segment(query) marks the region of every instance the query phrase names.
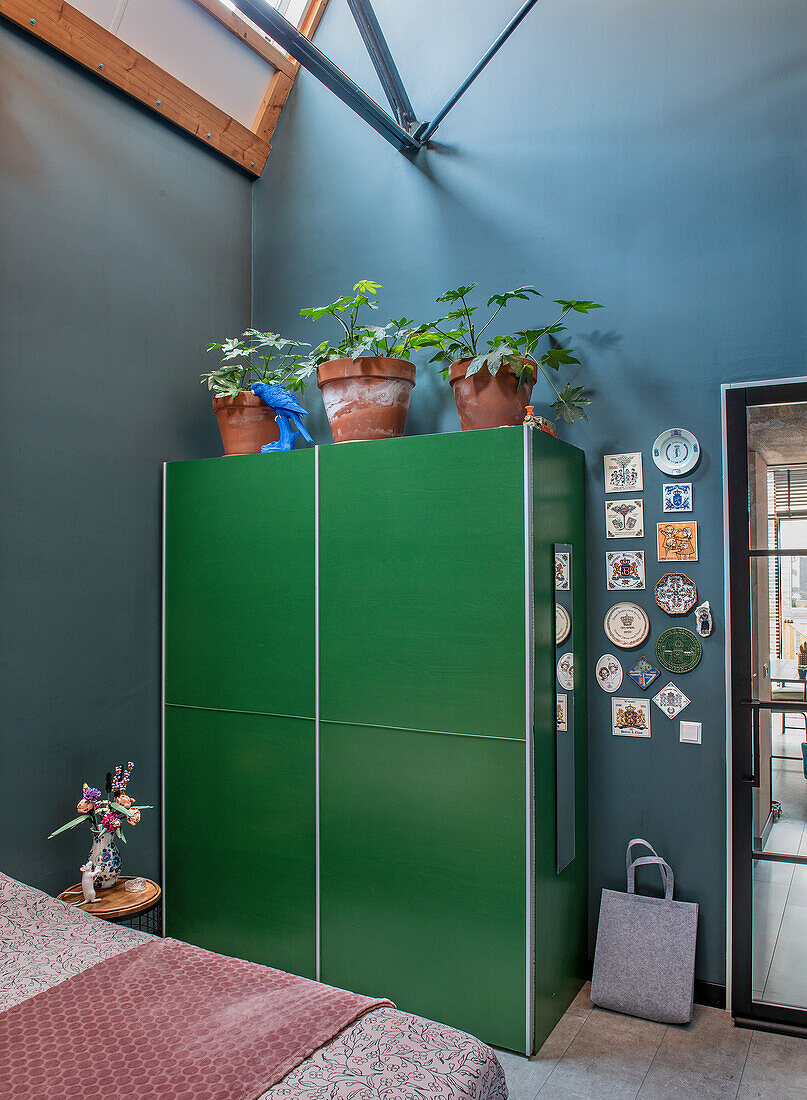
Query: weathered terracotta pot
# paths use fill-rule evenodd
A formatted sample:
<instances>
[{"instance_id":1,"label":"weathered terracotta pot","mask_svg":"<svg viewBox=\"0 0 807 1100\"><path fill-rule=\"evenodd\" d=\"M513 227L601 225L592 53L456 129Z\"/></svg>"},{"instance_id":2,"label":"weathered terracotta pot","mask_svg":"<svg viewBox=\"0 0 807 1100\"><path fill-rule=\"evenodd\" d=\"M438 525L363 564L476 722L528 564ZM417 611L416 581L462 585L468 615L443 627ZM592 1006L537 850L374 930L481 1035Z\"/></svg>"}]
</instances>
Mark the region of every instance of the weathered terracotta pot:
<instances>
[{"instance_id":1,"label":"weathered terracotta pot","mask_svg":"<svg viewBox=\"0 0 807 1100\"><path fill-rule=\"evenodd\" d=\"M519 425L523 423L526 409L535 382L536 372L534 364L532 378L526 383L519 384L517 377L510 367L502 366L494 377L484 368L467 379L465 373L471 359L467 358L452 363L449 374L449 381L453 390L461 425L462 431Z\"/></svg>"},{"instance_id":2,"label":"weathered terracotta pot","mask_svg":"<svg viewBox=\"0 0 807 1100\"><path fill-rule=\"evenodd\" d=\"M278 440L280 435L275 415L269 407L255 394L250 391L240 391L234 398L226 397L213 397L213 408L218 420L225 456L230 455L258 453L263 445Z\"/></svg>"},{"instance_id":3,"label":"weathered terracotta pot","mask_svg":"<svg viewBox=\"0 0 807 1100\"><path fill-rule=\"evenodd\" d=\"M398 437L403 434L412 390L415 384L415 366L408 361L385 357L364 357L359 359L341 358L322 363L318 369L318 381L334 442L365 440Z\"/></svg>"}]
</instances>

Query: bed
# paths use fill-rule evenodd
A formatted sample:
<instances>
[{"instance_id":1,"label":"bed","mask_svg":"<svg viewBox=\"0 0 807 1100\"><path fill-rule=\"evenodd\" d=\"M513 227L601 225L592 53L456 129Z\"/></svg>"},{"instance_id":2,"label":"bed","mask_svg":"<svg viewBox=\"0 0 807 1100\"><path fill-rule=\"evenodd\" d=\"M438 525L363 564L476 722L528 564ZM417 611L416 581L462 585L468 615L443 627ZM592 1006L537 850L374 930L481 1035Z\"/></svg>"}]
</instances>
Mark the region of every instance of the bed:
<instances>
[{"instance_id":1,"label":"bed","mask_svg":"<svg viewBox=\"0 0 807 1100\"><path fill-rule=\"evenodd\" d=\"M474 1038L449 1027L410 1015L387 1005L372 1009L327 1041L260 1096L260 1100L494 1100L505 1100L508 1094L502 1069L492 1050ZM8 1010L35 1012L43 1000L27 1003L65 982L125 953L132 958L141 945L162 943L140 932L109 924L0 873L0 1017Z\"/></svg>"}]
</instances>

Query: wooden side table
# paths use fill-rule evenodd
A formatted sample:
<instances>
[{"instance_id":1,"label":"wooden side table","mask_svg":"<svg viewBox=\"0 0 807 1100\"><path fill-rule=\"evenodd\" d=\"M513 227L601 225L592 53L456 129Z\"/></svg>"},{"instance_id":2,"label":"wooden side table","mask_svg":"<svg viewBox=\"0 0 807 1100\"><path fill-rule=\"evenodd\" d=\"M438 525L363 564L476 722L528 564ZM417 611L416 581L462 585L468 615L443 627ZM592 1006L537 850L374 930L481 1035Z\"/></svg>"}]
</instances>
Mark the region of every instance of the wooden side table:
<instances>
[{"instance_id":1,"label":"wooden side table","mask_svg":"<svg viewBox=\"0 0 807 1100\"><path fill-rule=\"evenodd\" d=\"M161 890L160 885L146 878L146 888L138 892L126 891L125 882L139 876L120 876L115 886L97 893L97 901L90 903L84 902L81 884L77 883L59 894L57 898L104 920L156 935L162 935Z\"/></svg>"}]
</instances>

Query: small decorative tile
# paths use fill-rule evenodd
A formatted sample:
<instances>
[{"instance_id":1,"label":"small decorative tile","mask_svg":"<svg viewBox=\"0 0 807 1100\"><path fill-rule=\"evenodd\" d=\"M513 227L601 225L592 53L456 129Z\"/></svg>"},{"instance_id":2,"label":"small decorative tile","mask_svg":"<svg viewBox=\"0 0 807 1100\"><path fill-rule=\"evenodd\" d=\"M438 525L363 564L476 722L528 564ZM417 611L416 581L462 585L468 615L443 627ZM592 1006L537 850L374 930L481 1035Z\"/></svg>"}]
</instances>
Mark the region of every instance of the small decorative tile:
<instances>
[{"instance_id":1,"label":"small decorative tile","mask_svg":"<svg viewBox=\"0 0 807 1100\"><path fill-rule=\"evenodd\" d=\"M692 483L663 483L663 513L680 513L691 512L693 508L693 500Z\"/></svg>"},{"instance_id":2,"label":"small decorative tile","mask_svg":"<svg viewBox=\"0 0 807 1100\"><path fill-rule=\"evenodd\" d=\"M702 655L702 646L698 636L688 629L681 627L672 627L663 632L659 637L656 644L656 655L662 667L675 674L682 674L693 670L700 662Z\"/></svg>"},{"instance_id":3,"label":"small decorative tile","mask_svg":"<svg viewBox=\"0 0 807 1100\"><path fill-rule=\"evenodd\" d=\"M606 565L607 589L620 591L645 589L645 558L644 551L616 551L606 553Z\"/></svg>"},{"instance_id":4,"label":"small decorative tile","mask_svg":"<svg viewBox=\"0 0 807 1100\"><path fill-rule=\"evenodd\" d=\"M660 676L660 670L648 660L645 656L641 656L628 671L629 676L644 690L647 690L652 683Z\"/></svg>"},{"instance_id":5,"label":"small decorative tile","mask_svg":"<svg viewBox=\"0 0 807 1100\"><path fill-rule=\"evenodd\" d=\"M682 572L665 573L655 585L655 599L657 606L670 615L681 615L688 614L697 603L697 590L693 581Z\"/></svg>"},{"instance_id":6,"label":"small decorative tile","mask_svg":"<svg viewBox=\"0 0 807 1100\"><path fill-rule=\"evenodd\" d=\"M665 714L671 721L691 702L688 698L674 683L670 682L653 697L653 701Z\"/></svg>"},{"instance_id":7,"label":"small decorative tile","mask_svg":"<svg viewBox=\"0 0 807 1100\"><path fill-rule=\"evenodd\" d=\"M698 561L698 526L696 521L671 522L657 523L658 562L675 561Z\"/></svg>"},{"instance_id":8,"label":"small decorative tile","mask_svg":"<svg viewBox=\"0 0 807 1100\"><path fill-rule=\"evenodd\" d=\"M650 622L647 613L637 604L630 602L621 602L612 606L608 611L604 619L604 631L609 640L616 646L626 649L637 647L643 643L650 631Z\"/></svg>"},{"instance_id":9,"label":"small decorative tile","mask_svg":"<svg viewBox=\"0 0 807 1100\"><path fill-rule=\"evenodd\" d=\"M650 703L648 699L626 698L612 698L612 731L614 736L623 736L649 738L651 734L650 725Z\"/></svg>"},{"instance_id":10,"label":"small decorative tile","mask_svg":"<svg viewBox=\"0 0 807 1100\"><path fill-rule=\"evenodd\" d=\"M705 601L695 608L696 626L697 633L701 637L707 637L712 633L713 627L713 618L709 601Z\"/></svg>"},{"instance_id":11,"label":"small decorative tile","mask_svg":"<svg viewBox=\"0 0 807 1100\"><path fill-rule=\"evenodd\" d=\"M567 695L558 693L556 697L557 701L557 706L556 729L560 732L566 732L568 728L567 701Z\"/></svg>"},{"instance_id":12,"label":"small decorative tile","mask_svg":"<svg viewBox=\"0 0 807 1100\"><path fill-rule=\"evenodd\" d=\"M559 591L568 591L570 588L570 553L566 552L555 552L555 589Z\"/></svg>"},{"instance_id":13,"label":"small decorative tile","mask_svg":"<svg viewBox=\"0 0 807 1100\"><path fill-rule=\"evenodd\" d=\"M642 456L641 452L604 455L604 465L605 493L620 493L643 490Z\"/></svg>"},{"instance_id":14,"label":"small decorative tile","mask_svg":"<svg viewBox=\"0 0 807 1100\"><path fill-rule=\"evenodd\" d=\"M571 628L571 619L568 611L564 606L556 602L555 609L556 614L555 623L556 646L562 644L570 634Z\"/></svg>"},{"instance_id":15,"label":"small decorative tile","mask_svg":"<svg viewBox=\"0 0 807 1100\"><path fill-rule=\"evenodd\" d=\"M639 538L644 536L643 500L639 498L634 499L605 500L606 532L606 537L610 539L623 538Z\"/></svg>"}]
</instances>

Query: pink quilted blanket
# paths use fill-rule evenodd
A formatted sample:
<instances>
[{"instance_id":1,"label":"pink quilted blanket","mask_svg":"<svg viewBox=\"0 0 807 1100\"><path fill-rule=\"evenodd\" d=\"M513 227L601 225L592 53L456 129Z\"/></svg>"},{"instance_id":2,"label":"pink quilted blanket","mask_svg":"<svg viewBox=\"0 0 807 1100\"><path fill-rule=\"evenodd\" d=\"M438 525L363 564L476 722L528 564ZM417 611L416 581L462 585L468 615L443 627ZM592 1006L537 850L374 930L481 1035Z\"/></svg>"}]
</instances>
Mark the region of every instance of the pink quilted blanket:
<instances>
[{"instance_id":1,"label":"pink quilted blanket","mask_svg":"<svg viewBox=\"0 0 807 1100\"><path fill-rule=\"evenodd\" d=\"M102 1096L109 1100L155 1097L165 1100L255 1100L336 1034L369 1011L390 1001L374 1000L241 960L224 957L178 941L167 939L145 943L101 962L0 1013L0 1095L25 1100L60 1100L69 1095Z\"/></svg>"}]
</instances>

